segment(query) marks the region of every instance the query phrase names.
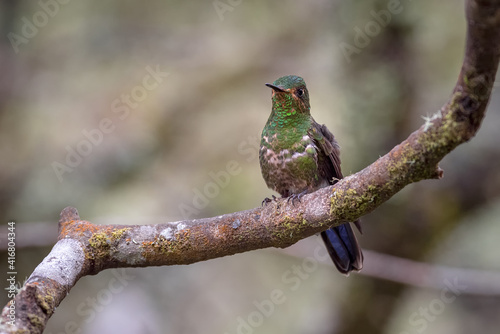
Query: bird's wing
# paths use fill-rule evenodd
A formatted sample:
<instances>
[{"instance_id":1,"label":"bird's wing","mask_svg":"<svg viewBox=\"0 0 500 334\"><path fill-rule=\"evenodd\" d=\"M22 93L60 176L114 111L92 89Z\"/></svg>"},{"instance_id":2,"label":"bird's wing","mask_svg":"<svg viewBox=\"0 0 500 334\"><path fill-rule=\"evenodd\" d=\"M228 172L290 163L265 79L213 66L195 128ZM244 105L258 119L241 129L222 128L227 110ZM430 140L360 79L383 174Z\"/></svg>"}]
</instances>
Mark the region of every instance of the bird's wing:
<instances>
[{"instance_id":1,"label":"bird's wing","mask_svg":"<svg viewBox=\"0 0 500 334\"><path fill-rule=\"evenodd\" d=\"M363 262L363 255L360 247L349 223L348 223L320 232L330 256L339 271L346 274L353 270L361 270ZM315 144L319 149L318 156L318 165L320 176L328 180L330 184L334 184L338 179L344 178L340 168L340 148L333 135L325 125L320 125L313 120L312 123L310 137L311 135ZM360 220L353 222L361 232Z\"/></svg>"},{"instance_id":2,"label":"bird's wing","mask_svg":"<svg viewBox=\"0 0 500 334\"><path fill-rule=\"evenodd\" d=\"M343 178L340 166L340 148L333 135L327 128L325 125L321 125L312 120L311 133L314 142L320 150L318 158L318 163L320 176L328 180L330 184L334 184L336 180Z\"/></svg>"},{"instance_id":3,"label":"bird's wing","mask_svg":"<svg viewBox=\"0 0 500 334\"><path fill-rule=\"evenodd\" d=\"M315 144L320 150L318 157L318 166L321 177L328 179L330 184L334 184L338 180L343 178L340 166L341 163L340 158L340 148L332 133L328 129L325 125L321 125L312 120L311 135ZM356 220L354 223L360 232L362 232L360 221Z\"/></svg>"}]
</instances>

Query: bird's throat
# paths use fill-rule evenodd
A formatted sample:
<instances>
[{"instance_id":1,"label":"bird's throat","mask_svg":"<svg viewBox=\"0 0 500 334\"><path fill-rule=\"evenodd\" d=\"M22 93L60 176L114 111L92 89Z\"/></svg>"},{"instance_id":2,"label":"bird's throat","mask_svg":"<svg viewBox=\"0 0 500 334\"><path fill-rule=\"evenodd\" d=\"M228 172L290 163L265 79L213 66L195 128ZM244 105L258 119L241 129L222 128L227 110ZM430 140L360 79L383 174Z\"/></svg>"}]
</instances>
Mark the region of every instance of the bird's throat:
<instances>
[{"instance_id":1,"label":"bird's throat","mask_svg":"<svg viewBox=\"0 0 500 334\"><path fill-rule=\"evenodd\" d=\"M308 131L311 125L311 119L310 115L298 112L293 108L289 109L273 108L272 112L263 130L262 144L275 150L284 149L288 149L292 147L294 143L300 142L303 137L308 134Z\"/></svg>"}]
</instances>

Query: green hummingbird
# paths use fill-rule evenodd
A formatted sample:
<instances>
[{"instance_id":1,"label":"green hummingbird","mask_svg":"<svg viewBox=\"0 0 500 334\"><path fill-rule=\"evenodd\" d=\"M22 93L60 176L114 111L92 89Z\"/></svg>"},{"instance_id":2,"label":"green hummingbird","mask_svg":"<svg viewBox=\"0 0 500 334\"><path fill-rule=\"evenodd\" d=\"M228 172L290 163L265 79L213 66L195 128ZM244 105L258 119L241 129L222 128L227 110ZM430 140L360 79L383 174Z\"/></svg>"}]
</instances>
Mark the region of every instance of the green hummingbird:
<instances>
[{"instance_id":1,"label":"green hummingbird","mask_svg":"<svg viewBox=\"0 0 500 334\"><path fill-rule=\"evenodd\" d=\"M300 77L293 75L288 75L278 79L271 84L265 84L272 89L272 111L262 132L259 155L261 170L264 179L268 187L277 192L283 197L293 201L298 199L305 194L333 184L343 177L340 166L339 146L333 135L325 125L319 125L310 114L309 94L304 80ZM338 270L343 274L347 274L353 270L361 270L363 261L363 255L350 224L346 223L326 230L321 235L329 254ZM359 220L354 223L361 232ZM265 202L272 201L266 198Z\"/></svg>"}]
</instances>

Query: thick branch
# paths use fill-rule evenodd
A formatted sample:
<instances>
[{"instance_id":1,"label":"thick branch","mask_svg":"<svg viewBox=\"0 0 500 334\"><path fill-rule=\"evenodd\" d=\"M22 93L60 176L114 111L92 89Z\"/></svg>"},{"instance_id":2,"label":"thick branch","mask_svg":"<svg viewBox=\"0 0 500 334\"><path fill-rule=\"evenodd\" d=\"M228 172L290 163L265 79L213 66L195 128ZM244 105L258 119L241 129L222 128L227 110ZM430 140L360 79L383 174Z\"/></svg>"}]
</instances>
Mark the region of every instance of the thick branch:
<instances>
[{"instance_id":1,"label":"thick branch","mask_svg":"<svg viewBox=\"0 0 500 334\"><path fill-rule=\"evenodd\" d=\"M108 268L153 266L191 263L267 247L287 247L300 240L335 225L354 220L373 210L407 185L425 179L442 177L442 172L436 164L458 145L471 139L477 131L484 116L494 81L499 59L500 33L500 1L469 0L466 7L468 27L465 59L457 84L449 101L439 112L426 119L425 124L387 154L363 170L340 181L336 185L321 189L303 197L301 202L294 205L283 200L270 203L264 207L210 218L155 225L109 225L97 226L80 219L75 208L63 209L59 226L59 240L51 252L35 270L14 300L17 312L13 320L9 318L9 304L3 309L0 333L24 332L41 333L47 321L66 294L79 278Z\"/></svg>"}]
</instances>

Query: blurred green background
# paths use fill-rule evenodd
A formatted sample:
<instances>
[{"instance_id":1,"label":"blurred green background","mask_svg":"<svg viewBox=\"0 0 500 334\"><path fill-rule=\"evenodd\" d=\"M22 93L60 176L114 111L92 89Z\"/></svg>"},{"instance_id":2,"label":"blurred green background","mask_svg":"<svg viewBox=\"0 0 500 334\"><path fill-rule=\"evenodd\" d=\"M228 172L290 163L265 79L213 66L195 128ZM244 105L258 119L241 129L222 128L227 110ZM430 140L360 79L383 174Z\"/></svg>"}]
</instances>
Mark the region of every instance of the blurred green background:
<instances>
[{"instance_id":1,"label":"blurred green background","mask_svg":"<svg viewBox=\"0 0 500 334\"><path fill-rule=\"evenodd\" d=\"M308 84L314 118L328 126L342 146L342 165L345 176L362 169L404 139L447 101L459 72L463 55L465 28L463 1L396 0L358 1L151 1L142 4L134 1L5 1L0 4L0 158L1 269L7 267L4 230L9 220L16 221L18 281L22 282L48 253L55 241L59 212L68 205L78 208L81 217L95 223L149 224L212 216L257 207L270 193L260 175L256 144L271 109L270 89L263 85L289 73L302 76ZM477 137L453 151L441 164L446 177L411 185L364 219L364 235L358 239L366 250L365 270L347 278L337 273L330 260L317 262L314 256L323 250L318 237L308 238L285 250L267 249L185 266L106 271L80 280L49 321L46 333L465 333L498 333L500 298L499 262L500 164L500 83L493 93L486 119ZM238 165L236 174L203 202L198 196L212 180L211 174L225 171L229 162ZM302 278L293 273L297 265L310 270ZM280 304L265 303L281 291ZM80 159L67 155L78 150L85 153ZM346 44L356 48L354 53L343 54ZM417 266L397 258L430 264ZM6 293L0 294L1 305L7 302Z\"/></svg>"}]
</instances>

